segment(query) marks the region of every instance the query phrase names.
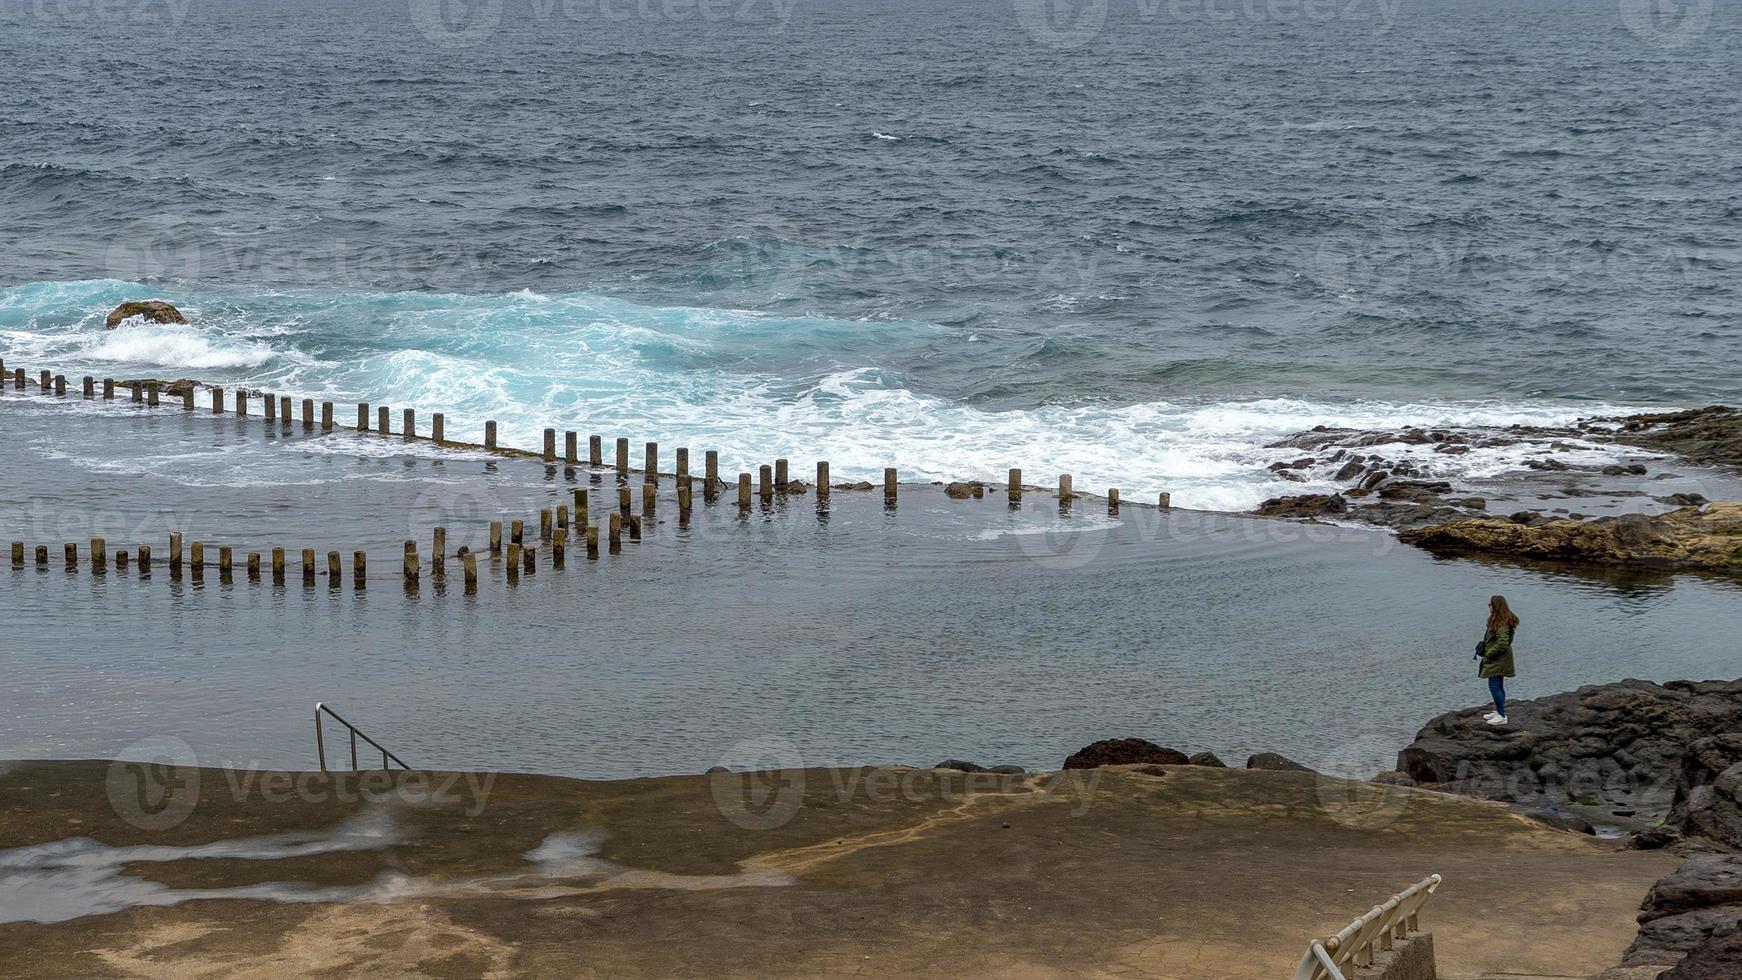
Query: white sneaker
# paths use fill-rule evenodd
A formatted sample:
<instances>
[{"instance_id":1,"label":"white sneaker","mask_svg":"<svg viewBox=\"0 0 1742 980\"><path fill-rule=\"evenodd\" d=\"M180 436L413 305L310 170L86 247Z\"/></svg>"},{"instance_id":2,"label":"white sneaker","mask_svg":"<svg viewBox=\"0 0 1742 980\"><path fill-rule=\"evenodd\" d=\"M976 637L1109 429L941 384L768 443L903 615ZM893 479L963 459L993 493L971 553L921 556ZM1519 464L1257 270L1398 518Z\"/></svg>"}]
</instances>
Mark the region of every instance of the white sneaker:
<instances>
[{"instance_id":1,"label":"white sneaker","mask_svg":"<svg viewBox=\"0 0 1742 980\"><path fill-rule=\"evenodd\" d=\"M1496 726L1506 725L1508 723L1506 716L1497 714L1490 714L1486 719L1488 724Z\"/></svg>"}]
</instances>

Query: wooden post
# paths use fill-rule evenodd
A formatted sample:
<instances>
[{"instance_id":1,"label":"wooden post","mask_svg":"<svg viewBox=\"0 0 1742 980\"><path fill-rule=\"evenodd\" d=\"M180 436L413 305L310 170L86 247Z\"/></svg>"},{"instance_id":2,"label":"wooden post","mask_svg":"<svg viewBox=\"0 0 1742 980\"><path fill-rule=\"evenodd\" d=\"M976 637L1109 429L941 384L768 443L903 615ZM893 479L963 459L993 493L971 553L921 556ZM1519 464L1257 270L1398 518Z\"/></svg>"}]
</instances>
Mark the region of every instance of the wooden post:
<instances>
[{"instance_id":1,"label":"wooden post","mask_svg":"<svg viewBox=\"0 0 1742 980\"><path fill-rule=\"evenodd\" d=\"M390 409L386 406L380 406L377 410L377 430L379 435L390 435Z\"/></svg>"},{"instance_id":2,"label":"wooden post","mask_svg":"<svg viewBox=\"0 0 1742 980\"><path fill-rule=\"evenodd\" d=\"M411 408L407 408L402 411L402 433L404 438L408 441L415 439L415 410Z\"/></svg>"},{"instance_id":3,"label":"wooden post","mask_svg":"<svg viewBox=\"0 0 1742 980\"><path fill-rule=\"evenodd\" d=\"M1168 492L1160 492L1158 499L1158 507L1161 509L1170 509L1171 503L1171 494Z\"/></svg>"},{"instance_id":4,"label":"wooden post","mask_svg":"<svg viewBox=\"0 0 1742 980\"><path fill-rule=\"evenodd\" d=\"M360 403L356 406L357 418L355 429L359 432L368 432L370 428L369 413L369 407L368 403Z\"/></svg>"},{"instance_id":5,"label":"wooden post","mask_svg":"<svg viewBox=\"0 0 1742 980\"><path fill-rule=\"evenodd\" d=\"M285 549L281 547L274 547L271 551L271 570L272 580L275 585L282 585L285 577Z\"/></svg>"},{"instance_id":6,"label":"wooden post","mask_svg":"<svg viewBox=\"0 0 1742 980\"><path fill-rule=\"evenodd\" d=\"M608 525L609 545L614 553L620 547L623 523L623 514L613 511L609 516Z\"/></svg>"},{"instance_id":7,"label":"wooden post","mask_svg":"<svg viewBox=\"0 0 1742 980\"><path fill-rule=\"evenodd\" d=\"M321 427L322 431L332 431L335 427L335 408L334 403L328 401L322 403L321 410Z\"/></svg>"},{"instance_id":8,"label":"wooden post","mask_svg":"<svg viewBox=\"0 0 1742 980\"><path fill-rule=\"evenodd\" d=\"M686 516L692 508L692 490L690 478L686 476L679 484L677 491L677 498L680 515Z\"/></svg>"},{"instance_id":9,"label":"wooden post","mask_svg":"<svg viewBox=\"0 0 1742 980\"><path fill-rule=\"evenodd\" d=\"M22 567L24 563L24 543L21 541L12 541L10 549L11 563L14 568Z\"/></svg>"},{"instance_id":10,"label":"wooden post","mask_svg":"<svg viewBox=\"0 0 1742 980\"><path fill-rule=\"evenodd\" d=\"M759 466L759 489L760 495L765 501L773 496L772 475L772 467L766 464Z\"/></svg>"},{"instance_id":11,"label":"wooden post","mask_svg":"<svg viewBox=\"0 0 1742 980\"><path fill-rule=\"evenodd\" d=\"M573 465L578 463L578 434L571 430L566 430L564 437L564 459L565 463Z\"/></svg>"},{"instance_id":12,"label":"wooden post","mask_svg":"<svg viewBox=\"0 0 1742 980\"><path fill-rule=\"evenodd\" d=\"M643 483L642 504L643 513L650 516L655 513L657 489L656 485L652 483Z\"/></svg>"},{"instance_id":13,"label":"wooden post","mask_svg":"<svg viewBox=\"0 0 1742 980\"><path fill-rule=\"evenodd\" d=\"M39 376L39 387L43 395L47 395L52 389L53 382L52 377L52 372L48 370L41 370Z\"/></svg>"},{"instance_id":14,"label":"wooden post","mask_svg":"<svg viewBox=\"0 0 1742 980\"><path fill-rule=\"evenodd\" d=\"M103 378L103 398L111 401L114 397L114 389L115 383L113 378ZM188 396L191 398L191 388Z\"/></svg>"},{"instance_id":15,"label":"wooden post","mask_svg":"<svg viewBox=\"0 0 1742 980\"><path fill-rule=\"evenodd\" d=\"M280 420L283 425L287 427L292 423L292 401L289 395L279 397L279 410Z\"/></svg>"},{"instance_id":16,"label":"wooden post","mask_svg":"<svg viewBox=\"0 0 1742 980\"><path fill-rule=\"evenodd\" d=\"M599 555L599 529L597 525L587 525L585 529L586 539L586 552L589 559L596 560Z\"/></svg>"},{"instance_id":17,"label":"wooden post","mask_svg":"<svg viewBox=\"0 0 1742 980\"><path fill-rule=\"evenodd\" d=\"M64 397L66 393L66 380L64 375L56 375L54 379L55 393L57 397Z\"/></svg>"},{"instance_id":18,"label":"wooden post","mask_svg":"<svg viewBox=\"0 0 1742 980\"><path fill-rule=\"evenodd\" d=\"M741 510L748 510L751 505L751 475L747 472L740 472L738 482L738 502Z\"/></svg>"},{"instance_id":19,"label":"wooden post","mask_svg":"<svg viewBox=\"0 0 1742 980\"><path fill-rule=\"evenodd\" d=\"M147 404L151 407L156 407L159 403L159 383L155 380L148 380L145 385L147 396Z\"/></svg>"},{"instance_id":20,"label":"wooden post","mask_svg":"<svg viewBox=\"0 0 1742 980\"><path fill-rule=\"evenodd\" d=\"M64 561L67 572L76 571L78 564L78 551L76 543L69 542L64 545Z\"/></svg>"},{"instance_id":21,"label":"wooden post","mask_svg":"<svg viewBox=\"0 0 1742 980\"><path fill-rule=\"evenodd\" d=\"M129 562L129 554L127 550L123 548L116 550L115 557L115 564L118 571L124 571L128 568Z\"/></svg>"},{"instance_id":22,"label":"wooden post","mask_svg":"<svg viewBox=\"0 0 1742 980\"><path fill-rule=\"evenodd\" d=\"M523 561L523 571L528 575L536 574L537 566L536 558L537 552L536 547L528 547L523 549L522 555Z\"/></svg>"},{"instance_id":23,"label":"wooden post","mask_svg":"<svg viewBox=\"0 0 1742 980\"><path fill-rule=\"evenodd\" d=\"M135 403L143 403L143 383L139 381L129 382L130 400Z\"/></svg>"},{"instance_id":24,"label":"wooden post","mask_svg":"<svg viewBox=\"0 0 1742 980\"><path fill-rule=\"evenodd\" d=\"M710 450L705 452L704 463L704 496L711 496L713 489L719 482L719 466L718 451Z\"/></svg>"},{"instance_id":25,"label":"wooden post","mask_svg":"<svg viewBox=\"0 0 1742 980\"><path fill-rule=\"evenodd\" d=\"M194 402L195 396L194 385L190 384L182 391L182 406L185 411L192 411L196 408Z\"/></svg>"},{"instance_id":26,"label":"wooden post","mask_svg":"<svg viewBox=\"0 0 1742 980\"><path fill-rule=\"evenodd\" d=\"M619 437L616 441L616 469L621 473L626 473L629 468L629 440L625 437Z\"/></svg>"},{"instance_id":27,"label":"wooden post","mask_svg":"<svg viewBox=\"0 0 1742 980\"><path fill-rule=\"evenodd\" d=\"M244 417L248 415L247 404L248 397L246 389L238 389L235 393L235 411L238 416Z\"/></svg>"},{"instance_id":28,"label":"wooden post","mask_svg":"<svg viewBox=\"0 0 1742 980\"><path fill-rule=\"evenodd\" d=\"M555 522L558 530L565 530L570 526L569 515L569 506L566 504L560 504L556 506L555 515Z\"/></svg>"},{"instance_id":29,"label":"wooden post","mask_svg":"<svg viewBox=\"0 0 1742 980\"><path fill-rule=\"evenodd\" d=\"M440 443L445 441L445 418L444 413L432 413L431 420L431 439L435 442Z\"/></svg>"},{"instance_id":30,"label":"wooden post","mask_svg":"<svg viewBox=\"0 0 1742 980\"><path fill-rule=\"evenodd\" d=\"M304 548L301 553L302 575L305 586L312 585L315 579L315 551L311 548Z\"/></svg>"},{"instance_id":31,"label":"wooden post","mask_svg":"<svg viewBox=\"0 0 1742 980\"><path fill-rule=\"evenodd\" d=\"M305 429L312 429L315 423L314 408L314 403L313 399L306 398L301 401L301 416L303 425Z\"/></svg>"},{"instance_id":32,"label":"wooden post","mask_svg":"<svg viewBox=\"0 0 1742 980\"><path fill-rule=\"evenodd\" d=\"M618 487L618 511L625 516L629 515L631 508L631 493L627 485Z\"/></svg>"},{"instance_id":33,"label":"wooden post","mask_svg":"<svg viewBox=\"0 0 1742 980\"><path fill-rule=\"evenodd\" d=\"M436 527L433 532L431 564L432 576L437 579L445 578L445 559L447 547L447 531L445 527Z\"/></svg>"},{"instance_id":34,"label":"wooden post","mask_svg":"<svg viewBox=\"0 0 1742 980\"><path fill-rule=\"evenodd\" d=\"M1109 488L1108 493L1108 505L1110 513L1116 513L1119 507L1120 497L1118 488Z\"/></svg>"},{"instance_id":35,"label":"wooden post","mask_svg":"<svg viewBox=\"0 0 1742 980\"><path fill-rule=\"evenodd\" d=\"M259 581L261 574L261 555L257 552L250 552L247 557L247 575L249 580L255 582Z\"/></svg>"},{"instance_id":36,"label":"wooden post","mask_svg":"<svg viewBox=\"0 0 1742 980\"><path fill-rule=\"evenodd\" d=\"M34 551L35 564L40 567L44 567L48 565L48 548L44 545L37 545ZM20 377L22 377L22 369L19 369Z\"/></svg>"},{"instance_id":37,"label":"wooden post","mask_svg":"<svg viewBox=\"0 0 1742 980\"><path fill-rule=\"evenodd\" d=\"M25 372L23 368L16 368L14 374L14 386L16 390L24 390L26 386L25 377Z\"/></svg>"},{"instance_id":38,"label":"wooden post","mask_svg":"<svg viewBox=\"0 0 1742 980\"><path fill-rule=\"evenodd\" d=\"M353 554L353 583L356 590L366 590L367 574L367 556L365 550L355 550Z\"/></svg>"},{"instance_id":39,"label":"wooden post","mask_svg":"<svg viewBox=\"0 0 1742 980\"><path fill-rule=\"evenodd\" d=\"M193 574L197 576L204 572L204 541L193 541L191 545L190 563Z\"/></svg>"},{"instance_id":40,"label":"wooden post","mask_svg":"<svg viewBox=\"0 0 1742 980\"><path fill-rule=\"evenodd\" d=\"M477 586L477 570L475 554L469 551L463 556L463 568L465 587L468 594L475 593Z\"/></svg>"},{"instance_id":41,"label":"wooden post","mask_svg":"<svg viewBox=\"0 0 1742 980\"><path fill-rule=\"evenodd\" d=\"M1072 491L1072 477L1068 474L1061 474L1059 477L1059 484L1058 495L1061 506L1067 505L1074 495Z\"/></svg>"},{"instance_id":42,"label":"wooden post","mask_svg":"<svg viewBox=\"0 0 1742 980\"><path fill-rule=\"evenodd\" d=\"M83 395L84 399L89 400L93 399L95 395L95 379L91 376L83 376Z\"/></svg>"},{"instance_id":43,"label":"wooden post","mask_svg":"<svg viewBox=\"0 0 1742 980\"><path fill-rule=\"evenodd\" d=\"M137 564L141 576L149 576L151 567L151 549L149 545L141 544L137 550Z\"/></svg>"},{"instance_id":44,"label":"wooden post","mask_svg":"<svg viewBox=\"0 0 1742 980\"><path fill-rule=\"evenodd\" d=\"M1022 472L1020 468L1010 468L1007 480L1009 500L1013 503L1020 502L1022 495Z\"/></svg>"},{"instance_id":45,"label":"wooden post","mask_svg":"<svg viewBox=\"0 0 1742 980\"><path fill-rule=\"evenodd\" d=\"M515 543L509 543L506 555L506 572L509 580L514 581L518 580L519 570L522 559L522 545Z\"/></svg>"},{"instance_id":46,"label":"wooden post","mask_svg":"<svg viewBox=\"0 0 1742 980\"><path fill-rule=\"evenodd\" d=\"M493 420L487 420L485 424L485 448L488 450L495 450L497 446L497 423Z\"/></svg>"},{"instance_id":47,"label":"wooden post","mask_svg":"<svg viewBox=\"0 0 1742 980\"><path fill-rule=\"evenodd\" d=\"M788 459L778 458L774 465L774 483L779 492L785 494L787 485L790 481Z\"/></svg>"},{"instance_id":48,"label":"wooden post","mask_svg":"<svg viewBox=\"0 0 1742 980\"><path fill-rule=\"evenodd\" d=\"M545 462L554 462L556 458L556 430L548 427L544 429L543 458Z\"/></svg>"},{"instance_id":49,"label":"wooden post","mask_svg":"<svg viewBox=\"0 0 1742 980\"><path fill-rule=\"evenodd\" d=\"M602 466L602 437L596 433L589 436L589 465L596 467Z\"/></svg>"},{"instance_id":50,"label":"wooden post","mask_svg":"<svg viewBox=\"0 0 1742 980\"><path fill-rule=\"evenodd\" d=\"M657 483L658 477L658 446L657 442L650 441L645 444L644 482Z\"/></svg>"},{"instance_id":51,"label":"wooden post","mask_svg":"<svg viewBox=\"0 0 1742 980\"><path fill-rule=\"evenodd\" d=\"M549 542L553 534L553 512L548 508L540 508L540 542Z\"/></svg>"},{"instance_id":52,"label":"wooden post","mask_svg":"<svg viewBox=\"0 0 1742 980\"><path fill-rule=\"evenodd\" d=\"M567 534L567 530L559 528L554 533L551 544L552 569L560 569L564 568Z\"/></svg>"},{"instance_id":53,"label":"wooden post","mask_svg":"<svg viewBox=\"0 0 1742 980\"><path fill-rule=\"evenodd\" d=\"M511 526L510 542L513 544L524 544L524 520L516 519L511 521Z\"/></svg>"},{"instance_id":54,"label":"wooden post","mask_svg":"<svg viewBox=\"0 0 1742 980\"><path fill-rule=\"evenodd\" d=\"M231 574L233 566L233 551L232 546L226 545L221 545L219 549L219 568L221 577L227 578Z\"/></svg>"},{"instance_id":55,"label":"wooden post","mask_svg":"<svg viewBox=\"0 0 1742 980\"><path fill-rule=\"evenodd\" d=\"M884 469L884 493L886 504L895 504L897 497L898 475L897 469L893 467Z\"/></svg>"},{"instance_id":56,"label":"wooden post","mask_svg":"<svg viewBox=\"0 0 1742 980\"><path fill-rule=\"evenodd\" d=\"M264 417L267 422L272 422L276 420L276 396L269 393L263 396L263 407Z\"/></svg>"},{"instance_id":57,"label":"wooden post","mask_svg":"<svg viewBox=\"0 0 1742 980\"><path fill-rule=\"evenodd\" d=\"M212 401L212 414L222 414L224 409L224 393L222 387L211 387Z\"/></svg>"},{"instance_id":58,"label":"wooden post","mask_svg":"<svg viewBox=\"0 0 1742 980\"><path fill-rule=\"evenodd\" d=\"M407 583L414 584L419 580L420 569L417 546L414 539L407 539L404 543L404 578Z\"/></svg>"},{"instance_id":59,"label":"wooden post","mask_svg":"<svg viewBox=\"0 0 1742 980\"><path fill-rule=\"evenodd\" d=\"M816 472L817 494L819 499L831 497L830 478L830 464L826 461L819 461L816 465Z\"/></svg>"},{"instance_id":60,"label":"wooden post","mask_svg":"<svg viewBox=\"0 0 1742 980\"><path fill-rule=\"evenodd\" d=\"M326 555L328 583L330 588L339 588L342 584L342 571L340 553L336 550L329 550Z\"/></svg>"},{"instance_id":61,"label":"wooden post","mask_svg":"<svg viewBox=\"0 0 1742 980\"><path fill-rule=\"evenodd\" d=\"M169 565L172 577L179 577L182 565L182 533L172 531L169 535Z\"/></svg>"},{"instance_id":62,"label":"wooden post","mask_svg":"<svg viewBox=\"0 0 1742 980\"><path fill-rule=\"evenodd\" d=\"M490 522L489 531L489 549L492 554L500 554L502 549L502 522L498 520Z\"/></svg>"},{"instance_id":63,"label":"wooden post","mask_svg":"<svg viewBox=\"0 0 1742 980\"><path fill-rule=\"evenodd\" d=\"M101 537L92 537L90 541L91 564L93 572L99 574L105 573L107 569L107 552L105 539Z\"/></svg>"},{"instance_id":64,"label":"wooden post","mask_svg":"<svg viewBox=\"0 0 1742 980\"><path fill-rule=\"evenodd\" d=\"M638 542L641 540L642 522L642 517L633 515L629 518L628 527L630 540Z\"/></svg>"},{"instance_id":65,"label":"wooden post","mask_svg":"<svg viewBox=\"0 0 1742 980\"><path fill-rule=\"evenodd\" d=\"M573 491L574 509L574 523L579 526L584 527L590 523L589 502L589 495L586 489L578 488Z\"/></svg>"},{"instance_id":66,"label":"wooden post","mask_svg":"<svg viewBox=\"0 0 1742 980\"><path fill-rule=\"evenodd\" d=\"M689 477L689 448L680 446L676 451L675 460L675 469L677 478L681 481Z\"/></svg>"}]
</instances>

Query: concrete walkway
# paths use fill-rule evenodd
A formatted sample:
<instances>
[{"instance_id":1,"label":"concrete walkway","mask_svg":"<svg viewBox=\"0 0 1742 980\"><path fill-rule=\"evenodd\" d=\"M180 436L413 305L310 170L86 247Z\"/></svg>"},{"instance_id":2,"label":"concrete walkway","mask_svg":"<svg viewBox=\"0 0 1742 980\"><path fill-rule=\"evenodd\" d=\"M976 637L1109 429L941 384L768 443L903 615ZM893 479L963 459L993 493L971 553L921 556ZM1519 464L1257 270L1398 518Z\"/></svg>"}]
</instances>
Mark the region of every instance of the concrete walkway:
<instances>
[{"instance_id":1,"label":"concrete walkway","mask_svg":"<svg viewBox=\"0 0 1742 980\"><path fill-rule=\"evenodd\" d=\"M90 762L11 764L0 784L0 919L60 918L0 923L0 959L15 977L276 977L305 975L395 977L767 977L892 976L1286 978L1310 937L1329 934L1401 886L1437 871L1446 881L1425 914L1444 978L1586 977L1615 963L1632 937L1639 898L1676 860L1553 830L1480 801L1290 773L1168 768L1159 776L1126 769L1022 777L874 768L593 782L540 777L423 774L368 777L147 770Z\"/></svg>"}]
</instances>

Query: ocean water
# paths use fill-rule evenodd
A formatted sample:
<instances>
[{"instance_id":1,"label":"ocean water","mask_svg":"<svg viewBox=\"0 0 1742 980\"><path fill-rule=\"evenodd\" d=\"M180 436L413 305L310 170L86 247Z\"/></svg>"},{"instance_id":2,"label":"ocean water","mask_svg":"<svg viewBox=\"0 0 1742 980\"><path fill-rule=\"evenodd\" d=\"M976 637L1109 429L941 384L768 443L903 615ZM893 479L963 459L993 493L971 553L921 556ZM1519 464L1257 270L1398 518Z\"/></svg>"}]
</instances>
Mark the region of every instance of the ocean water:
<instances>
[{"instance_id":1,"label":"ocean water","mask_svg":"<svg viewBox=\"0 0 1742 980\"><path fill-rule=\"evenodd\" d=\"M489 3L155 0L125 5L0 2L11 47L0 79L0 356L69 374L173 376L448 413L463 433L494 417L522 445L546 425L721 449L731 467L779 457L830 459L845 478L896 465L913 478L1000 477L1010 465L1197 507L1240 508L1293 488L1268 474L1266 443L1308 426L1552 422L1593 413L1736 399L1739 187L1738 4L1722 0L1671 7L1638 0L1362 0L1358 2L747 0L731 3L498 0ZM145 295L171 299L194 317L192 326L101 329L109 307ZM1523 454L1443 462L1491 473L1519 465Z\"/></svg>"}]
</instances>

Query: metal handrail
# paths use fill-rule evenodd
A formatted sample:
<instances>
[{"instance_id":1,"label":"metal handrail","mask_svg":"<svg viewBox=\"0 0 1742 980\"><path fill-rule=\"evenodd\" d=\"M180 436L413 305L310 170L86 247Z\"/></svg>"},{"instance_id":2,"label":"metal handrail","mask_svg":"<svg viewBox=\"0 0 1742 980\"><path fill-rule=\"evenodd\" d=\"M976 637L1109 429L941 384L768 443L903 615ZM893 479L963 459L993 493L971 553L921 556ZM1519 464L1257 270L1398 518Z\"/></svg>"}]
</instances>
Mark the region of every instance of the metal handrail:
<instances>
[{"instance_id":1,"label":"metal handrail","mask_svg":"<svg viewBox=\"0 0 1742 980\"><path fill-rule=\"evenodd\" d=\"M1442 881L1442 876L1434 874L1416 883L1355 920L1334 936L1324 940L1314 940L1304 954L1293 980L1348 980L1345 970L1373 965L1375 942L1381 950L1392 950L1395 939L1404 939L1410 932L1419 931L1419 911Z\"/></svg>"},{"instance_id":2,"label":"metal handrail","mask_svg":"<svg viewBox=\"0 0 1742 980\"><path fill-rule=\"evenodd\" d=\"M314 711L315 730L320 767L323 772L328 771L326 760L323 729L321 717L323 713L329 715L348 729L350 733L350 749L352 772L359 771L357 752L357 741L359 737L382 753L382 770L390 769L389 760L398 764L401 768L409 771L411 767L402 760L323 703L317 702Z\"/></svg>"}]
</instances>

